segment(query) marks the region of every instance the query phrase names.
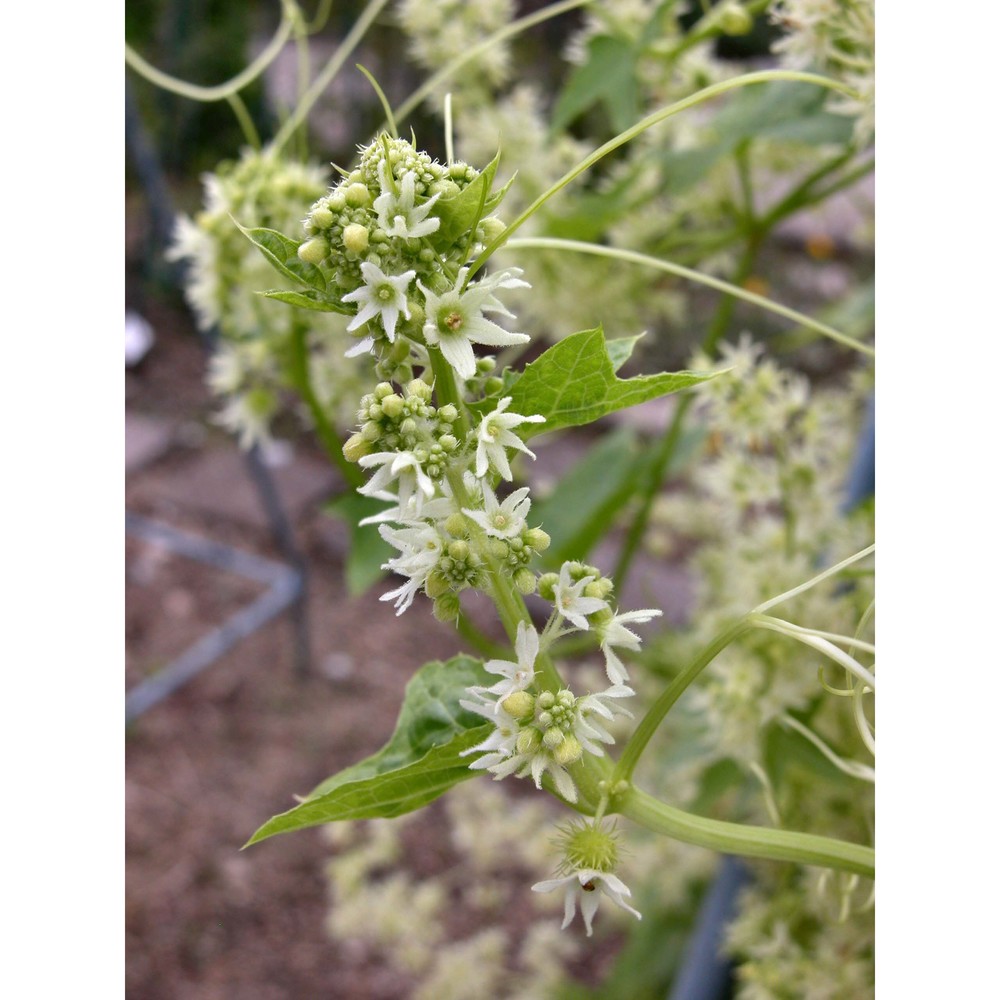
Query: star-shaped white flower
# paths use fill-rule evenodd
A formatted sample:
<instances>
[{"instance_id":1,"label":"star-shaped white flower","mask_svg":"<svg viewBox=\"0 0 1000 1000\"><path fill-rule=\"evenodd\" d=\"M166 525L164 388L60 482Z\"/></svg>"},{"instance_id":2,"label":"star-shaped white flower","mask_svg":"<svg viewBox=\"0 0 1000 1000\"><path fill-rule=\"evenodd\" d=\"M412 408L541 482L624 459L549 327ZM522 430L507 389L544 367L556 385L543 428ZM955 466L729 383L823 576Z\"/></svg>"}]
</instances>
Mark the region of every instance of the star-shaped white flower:
<instances>
[{"instance_id":1,"label":"star-shaped white flower","mask_svg":"<svg viewBox=\"0 0 1000 1000\"><path fill-rule=\"evenodd\" d=\"M436 194L419 206L415 206L415 189L416 175L412 172L406 172L400 182L399 194L395 194L387 172L386 165L383 160L378 167L381 194L372 204L377 214L378 224L389 236L403 238L418 238L432 234L440 227L440 219L436 217L426 218L440 194Z\"/></svg>"},{"instance_id":2,"label":"star-shaped white flower","mask_svg":"<svg viewBox=\"0 0 1000 1000\"><path fill-rule=\"evenodd\" d=\"M598 908L601 895L606 896L619 906L641 920L641 914L625 901L631 897L631 891L622 880L613 874L589 869L582 869L562 878L541 881L532 886L532 890L538 892L549 892L561 889L566 890L563 929L569 926L579 905L587 930L587 936L592 936L592 920Z\"/></svg>"},{"instance_id":3,"label":"star-shaped white flower","mask_svg":"<svg viewBox=\"0 0 1000 1000\"><path fill-rule=\"evenodd\" d=\"M496 659L487 661L484 666L487 671L500 675L503 679L485 690L496 698L498 711L501 702L517 691L525 691L534 681L534 664L539 651L539 636L534 627L523 622L518 623L515 647L517 662Z\"/></svg>"},{"instance_id":4,"label":"star-shaped white flower","mask_svg":"<svg viewBox=\"0 0 1000 1000\"><path fill-rule=\"evenodd\" d=\"M360 494L388 500L397 500L400 511L406 511L413 499L415 515L419 516L424 497L431 498L435 492L434 482L424 471L419 461L413 453L408 451L377 452L361 457L358 464L365 468L380 466L368 482L357 489ZM398 479L398 498L387 492L386 487Z\"/></svg>"},{"instance_id":5,"label":"star-shaped white flower","mask_svg":"<svg viewBox=\"0 0 1000 1000\"><path fill-rule=\"evenodd\" d=\"M360 265L365 284L342 298L344 303L359 303L359 311L347 328L350 333L375 317L380 316L388 341L394 342L396 325L400 312L409 320L410 314L406 292L416 272L409 270L399 275L387 275L376 265L366 261ZM361 353L362 348L367 349L371 346L363 341L349 353Z\"/></svg>"},{"instance_id":6,"label":"star-shaped white flower","mask_svg":"<svg viewBox=\"0 0 1000 1000\"><path fill-rule=\"evenodd\" d=\"M519 536L524 528L531 501L528 497L530 490L526 487L513 491L501 504L489 485L483 482L483 496L484 510L463 509L463 513L482 527L488 535L503 539L509 539Z\"/></svg>"},{"instance_id":7,"label":"star-shaped white flower","mask_svg":"<svg viewBox=\"0 0 1000 1000\"><path fill-rule=\"evenodd\" d=\"M625 622L645 623L662 614L660 609L644 609L616 614L611 620L597 627L601 648L606 658L606 672L612 684L623 684L629 678L625 666L612 647L616 646L636 651L640 649L641 638L625 626Z\"/></svg>"},{"instance_id":8,"label":"star-shaped white flower","mask_svg":"<svg viewBox=\"0 0 1000 1000\"><path fill-rule=\"evenodd\" d=\"M527 343L530 339L527 334L509 332L484 316L485 312L498 312L511 316L493 294L499 288L527 286L517 277L518 269L510 269L478 282L472 282L460 293L469 267L462 267L453 288L439 295L426 288L418 281L418 286L425 296L426 319L423 333L428 344L439 347L448 362L462 379L470 379L476 374L476 360L472 345L505 346Z\"/></svg>"},{"instance_id":9,"label":"star-shaped white flower","mask_svg":"<svg viewBox=\"0 0 1000 1000\"><path fill-rule=\"evenodd\" d=\"M557 611L579 629L588 630L590 626L586 616L600 610L609 608L607 602L599 598L584 596L583 591L588 584L594 580L593 576L586 576L574 583L570 580L570 563L564 563L561 568L558 582L554 586L554 603Z\"/></svg>"},{"instance_id":10,"label":"star-shaped white flower","mask_svg":"<svg viewBox=\"0 0 1000 1000\"><path fill-rule=\"evenodd\" d=\"M483 417L476 430L477 445L476 458L476 477L484 477L491 466L508 482L514 478L504 448L513 447L535 459L535 455L511 429L523 423L538 423L545 422L544 416L538 415L525 416L514 413L505 412L512 401L512 397L505 397L499 401L495 410Z\"/></svg>"},{"instance_id":11,"label":"star-shaped white flower","mask_svg":"<svg viewBox=\"0 0 1000 1000\"><path fill-rule=\"evenodd\" d=\"M399 555L388 560L382 568L406 577L407 581L397 589L383 594L379 600L386 601L394 600L397 616L407 610L442 554L443 544L441 537L433 526L426 524L414 527L393 528L381 523L379 532L383 539L400 551Z\"/></svg>"}]
</instances>

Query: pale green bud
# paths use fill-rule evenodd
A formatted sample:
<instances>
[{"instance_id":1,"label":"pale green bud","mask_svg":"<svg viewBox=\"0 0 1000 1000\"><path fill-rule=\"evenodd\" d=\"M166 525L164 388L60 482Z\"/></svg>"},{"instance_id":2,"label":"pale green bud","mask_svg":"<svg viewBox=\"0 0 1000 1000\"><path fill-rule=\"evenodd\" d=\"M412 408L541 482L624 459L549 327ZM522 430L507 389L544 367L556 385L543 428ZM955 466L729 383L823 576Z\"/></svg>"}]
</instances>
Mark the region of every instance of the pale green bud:
<instances>
[{"instance_id":1,"label":"pale green bud","mask_svg":"<svg viewBox=\"0 0 1000 1000\"><path fill-rule=\"evenodd\" d=\"M450 453L456 450L458 446L458 441L452 434L444 434L437 440L444 452Z\"/></svg>"},{"instance_id":2,"label":"pale green bud","mask_svg":"<svg viewBox=\"0 0 1000 1000\"><path fill-rule=\"evenodd\" d=\"M544 744L549 750L554 750L562 744L567 738L565 734L559 728L548 728L544 734L543 739Z\"/></svg>"},{"instance_id":3,"label":"pale green bud","mask_svg":"<svg viewBox=\"0 0 1000 1000\"><path fill-rule=\"evenodd\" d=\"M501 706L509 715L518 720L523 720L532 716L534 711L535 699L532 695L525 691L515 691L502 701Z\"/></svg>"},{"instance_id":4,"label":"pale green bud","mask_svg":"<svg viewBox=\"0 0 1000 1000\"><path fill-rule=\"evenodd\" d=\"M297 255L303 261L317 266L325 260L329 252L329 248L326 240L319 237L314 237L302 243L298 248Z\"/></svg>"},{"instance_id":5,"label":"pale green bud","mask_svg":"<svg viewBox=\"0 0 1000 1000\"><path fill-rule=\"evenodd\" d=\"M343 242L345 247L350 251L357 253L361 253L367 249L369 242L369 234L367 228L358 224L350 224L344 229L343 236Z\"/></svg>"},{"instance_id":6,"label":"pale green bud","mask_svg":"<svg viewBox=\"0 0 1000 1000\"><path fill-rule=\"evenodd\" d=\"M551 542L551 538L545 531L536 527L527 529L523 537L525 544L529 546L537 552L543 552L548 548Z\"/></svg>"},{"instance_id":7,"label":"pale green bud","mask_svg":"<svg viewBox=\"0 0 1000 1000\"><path fill-rule=\"evenodd\" d=\"M484 385L484 390L486 395L495 395L499 393L503 390L504 386L503 380L500 377L492 376L485 380Z\"/></svg>"},{"instance_id":8,"label":"pale green bud","mask_svg":"<svg viewBox=\"0 0 1000 1000\"><path fill-rule=\"evenodd\" d=\"M753 28L753 17L747 10L738 3L725 2L716 10L715 17L716 22L724 33L731 36L747 35Z\"/></svg>"},{"instance_id":9,"label":"pale green bud","mask_svg":"<svg viewBox=\"0 0 1000 1000\"><path fill-rule=\"evenodd\" d=\"M324 206L320 206L313 210L310 216L311 224L318 229L327 229L333 224L334 218L333 214L330 209Z\"/></svg>"},{"instance_id":10,"label":"pale green bud","mask_svg":"<svg viewBox=\"0 0 1000 1000\"><path fill-rule=\"evenodd\" d=\"M515 585L520 593L526 595L534 593L537 585L535 574L526 567L521 567L515 573L513 579Z\"/></svg>"},{"instance_id":11,"label":"pale green bud","mask_svg":"<svg viewBox=\"0 0 1000 1000\"><path fill-rule=\"evenodd\" d=\"M550 572L542 575L538 580L538 594L545 600L551 602L555 600L555 593L554 589L559 581L559 575L555 573Z\"/></svg>"},{"instance_id":12,"label":"pale green bud","mask_svg":"<svg viewBox=\"0 0 1000 1000\"><path fill-rule=\"evenodd\" d=\"M457 408L452 404L448 403L438 409L438 415L439 419L446 423L454 423L458 417L458 413Z\"/></svg>"},{"instance_id":13,"label":"pale green bud","mask_svg":"<svg viewBox=\"0 0 1000 1000\"><path fill-rule=\"evenodd\" d=\"M509 547L503 539L493 537L489 537L488 542L491 553L495 558L502 561L506 559L509 554Z\"/></svg>"},{"instance_id":14,"label":"pale green bud","mask_svg":"<svg viewBox=\"0 0 1000 1000\"><path fill-rule=\"evenodd\" d=\"M400 433L406 436L414 435L417 430L417 423L413 418L409 417L403 420L399 427Z\"/></svg>"},{"instance_id":15,"label":"pale green bud","mask_svg":"<svg viewBox=\"0 0 1000 1000\"><path fill-rule=\"evenodd\" d=\"M376 422L372 420L368 420L363 425L361 429L361 435L365 441L373 443L379 439L382 433L380 425Z\"/></svg>"},{"instance_id":16,"label":"pale green bud","mask_svg":"<svg viewBox=\"0 0 1000 1000\"><path fill-rule=\"evenodd\" d=\"M492 216L482 220L481 226L484 238L487 243L490 243L502 234L508 228L498 217Z\"/></svg>"},{"instance_id":17,"label":"pale green bud","mask_svg":"<svg viewBox=\"0 0 1000 1000\"><path fill-rule=\"evenodd\" d=\"M452 540L448 545L447 550L450 557L458 561L463 561L469 558L470 550L468 543L461 539Z\"/></svg>"},{"instance_id":18,"label":"pale green bud","mask_svg":"<svg viewBox=\"0 0 1000 1000\"><path fill-rule=\"evenodd\" d=\"M406 387L407 395L416 396L426 402L430 401L432 394L431 386L426 382L418 378L410 381Z\"/></svg>"},{"instance_id":19,"label":"pale green bud","mask_svg":"<svg viewBox=\"0 0 1000 1000\"><path fill-rule=\"evenodd\" d=\"M581 745L576 737L572 735L568 735L554 749L553 756L558 764L565 766L575 762L581 758L583 750Z\"/></svg>"},{"instance_id":20,"label":"pale green bud","mask_svg":"<svg viewBox=\"0 0 1000 1000\"><path fill-rule=\"evenodd\" d=\"M556 699L554 694L550 691L544 691L539 695L538 702L540 707L544 710L550 709L554 706Z\"/></svg>"},{"instance_id":21,"label":"pale green bud","mask_svg":"<svg viewBox=\"0 0 1000 1000\"><path fill-rule=\"evenodd\" d=\"M461 513L455 512L445 520L444 525L446 532L453 536L465 536L468 530L465 517Z\"/></svg>"},{"instance_id":22,"label":"pale green bud","mask_svg":"<svg viewBox=\"0 0 1000 1000\"><path fill-rule=\"evenodd\" d=\"M434 601L433 608L433 613L435 618L440 621L450 623L457 620L461 612L461 606L460 601L457 595L451 592L446 592Z\"/></svg>"},{"instance_id":23,"label":"pale green bud","mask_svg":"<svg viewBox=\"0 0 1000 1000\"><path fill-rule=\"evenodd\" d=\"M370 200L370 193L367 187L363 183L357 182L348 186L344 193L346 204L355 208L359 208L367 206Z\"/></svg>"},{"instance_id":24,"label":"pale green bud","mask_svg":"<svg viewBox=\"0 0 1000 1000\"><path fill-rule=\"evenodd\" d=\"M347 461L354 463L364 456L371 452L371 444L364 438L362 434L354 433L345 443L343 447L343 453Z\"/></svg>"},{"instance_id":25,"label":"pale green bud","mask_svg":"<svg viewBox=\"0 0 1000 1000\"><path fill-rule=\"evenodd\" d=\"M516 753L528 755L537 752L541 745L541 734L533 726L520 730L515 743Z\"/></svg>"},{"instance_id":26,"label":"pale green bud","mask_svg":"<svg viewBox=\"0 0 1000 1000\"><path fill-rule=\"evenodd\" d=\"M450 590L450 584L446 577L436 570L433 570L426 579L425 590L428 596L433 599L439 598Z\"/></svg>"},{"instance_id":27,"label":"pale green bud","mask_svg":"<svg viewBox=\"0 0 1000 1000\"><path fill-rule=\"evenodd\" d=\"M382 410L385 415L391 419L395 420L402 414L404 407L404 400L398 395L393 393L384 397L381 401Z\"/></svg>"}]
</instances>

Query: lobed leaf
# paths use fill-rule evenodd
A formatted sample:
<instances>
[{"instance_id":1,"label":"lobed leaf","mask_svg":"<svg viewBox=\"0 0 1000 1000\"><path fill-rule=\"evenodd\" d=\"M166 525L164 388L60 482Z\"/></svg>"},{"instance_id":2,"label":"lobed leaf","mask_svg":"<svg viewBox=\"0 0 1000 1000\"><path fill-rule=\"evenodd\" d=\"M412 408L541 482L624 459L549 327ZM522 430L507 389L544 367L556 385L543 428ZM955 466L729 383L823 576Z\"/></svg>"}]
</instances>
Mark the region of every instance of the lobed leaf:
<instances>
[{"instance_id":1,"label":"lobed leaf","mask_svg":"<svg viewBox=\"0 0 1000 1000\"><path fill-rule=\"evenodd\" d=\"M451 247L455 242L477 225L479 218L495 207L499 199L490 200L490 192L500 158L499 150L491 162L483 169L476 179L452 198L440 199L435 203L434 212L441 220L440 228L429 237L433 245L440 250ZM510 181L500 194L505 193Z\"/></svg>"},{"instance_id":2,"label":"lobed leaf","mask_svg":"<svg viewBox=\"0 0 1000 1000\"><path fill-rule=\"evenodd\" d=\"M519 428L524 438L561 428L588 424L609 413L700 384L717 376L719 372L680 372L638 376L625 380L617 378L603 330L599 327L569 336L545 352L535 361L529 364L508 393L513 397L509 411L525 415L540 414L547 418L544 424L526 424ZM622 354L623 347L615 347L616 359Z\"/></svg>"}]
</instances>

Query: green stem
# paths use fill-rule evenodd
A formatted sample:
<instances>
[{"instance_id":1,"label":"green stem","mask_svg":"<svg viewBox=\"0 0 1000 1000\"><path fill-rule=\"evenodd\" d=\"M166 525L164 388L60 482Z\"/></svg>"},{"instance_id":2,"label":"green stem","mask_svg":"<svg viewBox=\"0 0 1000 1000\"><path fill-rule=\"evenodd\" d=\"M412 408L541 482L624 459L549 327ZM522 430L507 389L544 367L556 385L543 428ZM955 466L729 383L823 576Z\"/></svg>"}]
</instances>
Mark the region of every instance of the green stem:
<instances>
[{"instance_id":1,"label":"green stem","mask_svg":"<svg viewBox=\"0 0 1000 1000\"><path fill-rule=\"evenodd\" d=\"M812 83L855 96L855 92L845 84L819 75L795 71L767 70L744 75L709 86L688 97L655 112L605 143L586 157L538 197L494 240L488 245L473 265L469 275L470 280L496 250L503 246L519 227L525 223L542 205L572 181L606 156L654 126L670 117L729 91L756 84L782 80Z\"/></svg>"},{"instance_id":2,"label":"green stem","mask_svg":"<svg viewBox=\"0 0 1000 1000\"><path fill-rule=\"evenodd\" d=\"M389 0L371 0L352 27L350 31L311 85L301 98L292 114L283 124L273 141L273 147L279 150L288 142L299 126L307 117L316 102L327 90L331 82L346 62L352 52L360 42L370 26L386 5Z\"/></svg>"},{"instance_id":3,"label":"green stem","mask_svg":"<svg viewBox=\"0 0 1000 1000\"><path fill-rule=\"evenodd\" d=\"M785 318L801 326L814 330L835 341L870 356L874 354L873 348L823 323L793 309L751 292L739 286L672 262L636 252L599 244L553 238L535 237L513 238L507 245L508 249L542 249L563 250L607 257L654 268L716 290Z\"/></svg>"},{"instance_id":4,"label":"green stem","mask_svg":"<svg viewBox=\"0 0 1000 1000\"><path fill-rule=\"evenodd\" d=\"M816 835L719 821L690 814L661 802L652 796L633 787L615 797L613 807L616 812L649 829L682 841L726 853L831 868L874 878L875 853L872 848Z\"/></svg>"},{"instance_id":5,"label":"green stem","mask_svg":"<svg viewBox=\"0 0 1000 1000\"><path fill-rule=\"evenodd\" d=\"M430 77L402 103L394 111L395 121L400 122L416 109L424 99L432 93L437 86L457 73L464 65L503 41L547 20L591 2L593 0L563 0L512 22L450 61Z\"/></svg>"},{"instance_id":6,"label":"green stem","mask_svg":"<svg viewBox=\"0 0 1000 1000\"><path fill-rule=\"evenodd\" d=\"M309 361L306 325L297 322L293 326L290 343L290 374L296 389L306 404L312 417L316 433L327 454L350 486L357 488L363 484L364 476L360 469L345 458L341 442L313 389L309 375Z\"/></svg>"},{"instance_id":7,"label":"green stem","mask_svg":"<svg viewBox=\"0 0 1000 1000\"><path fill-rule=\"evenodd\" d=\"M247 143L256 151L260 152L261 142L259 134L245 104L237 93L227 94L226 99L236 117Z\"/></svg>"},{"instance_id":8,"label":"green stem","mask_svg":"<svg viewBox=\"0 0 1000 1000\"><path fill-rule=\"evenodd\" d=\"M615 769L613 778L615 782L630 780L633 772L645 748L672 706L686 689L721 651L753 627L745 617L738 620L713 640L689 666L682 671L665 689L649 709L627 743Z\"/></svg>"},{"instance_id":9,"label":"green stem","mask_svg":"<svg viewBox=\"0 0 1000 1000\"><path fill-rule=\"evenodd\" d=\"M252 63L225 83L214 86L199 86L169 75L155 68L126 43L125 48L125 60L127 65L140 76L164 90L195 101L212 102L225 99L253 82L278 55L291 35L295 21L295 11L292 5L283 4L282 19L270 43Z\"/></svg>"}]
</instances>

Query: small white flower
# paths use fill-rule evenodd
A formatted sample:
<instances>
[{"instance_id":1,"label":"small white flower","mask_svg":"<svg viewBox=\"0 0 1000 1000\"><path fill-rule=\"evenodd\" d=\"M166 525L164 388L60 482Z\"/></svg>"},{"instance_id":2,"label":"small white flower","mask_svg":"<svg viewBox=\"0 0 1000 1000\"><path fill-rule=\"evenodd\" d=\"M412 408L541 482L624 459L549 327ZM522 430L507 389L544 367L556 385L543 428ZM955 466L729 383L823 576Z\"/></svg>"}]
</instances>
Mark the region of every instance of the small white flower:
<instances>
[{"instance_id":1,"label":"small white flower","mask_svg":"<svg viewBox=\"0 0 1000 1000\"><path fill-rule=\"evenodd\" d=\"M431 498L435 492L434 483L423 470L419 461L413 453L408 451L394 451L373 453L359 458L359 465L368 468L376 465L380 467L366 484L358 488L359 493L380 499L397 500L401 511L408 509L412 498L414 502L414 513L419 516L423 497ZM388 493L385 488L398 478L398 498Z\"/></svg>"},{"instance_id":2,"label":"small white flower","mask_svg":"<svg viewBox=\"0 0 1000 1000\"><path fill-rule=\"evenodd\" d=\"M475 753L483 754L469 765L470 769L481 769L488 770L495 774L496 780L510 773L514 768L506 770L501 774L496 773L497 769L502 767L517 756L515 752L517 738L519 731L519 723L492 698L487 697L487 688L475 687L467 690L476 700L460 699L460 705L468 710L480 715L495 724L495 728L484 741L462 752L459 756L466 756Z\"/></svg>"},{"instance_id":3,"label":"small white flower","mask_svg":"<svg viewBox=\"0 0 1000 1000\"><path fill-rule=\"evenodd\" d=\"M526 625L523 621L518 623L515 647L517 662L494 659L486 662L484 666L487 671L501 676L505 678L485 690L496 698L496 706L499 711L500 703L516 691L525 691L534 682L534 664L539 651L539 635L532 625Z\"/></svg>"},{"instance_id":4,"label":"small white flower","mask_svg":"<svg viewBox=\"0 0 1000 1000\"><path fill-rule=\"evenodd\" d=\"M416 594L426 581L441 555L443 547L441 536L431 525L424 525L395 529L383 524L378 529L383 539L399 550L400 555L389 560L381 567L408 578L402 586L381 596L380 600L385 601L395 600L396 614L400 615L409 608Z\"/></svg>"},{"instance_id":5,"label":"small white flower","mask_svg":"<svg viewBox=\"0 0 1000 1000\"><path fill-rule=\"evenodd\" d=\"M587 935L592 936L592 921L602 895L606 896L619 906L641 920L641 914L625 901L631 897L631 891L621 879L612 874L589 869L581 869L565 877L541 881L532 886L532 890L538 892L549 892L561 889L566 890L563 929L567 928L575 915L578 902L587 930Z\"/></svg>"},{"instance_id":6,"label":"small white flower","mask_svg":"<svg viewBox=\"0 0 1000 1000\"><path fill-rule=\"evenodd\" d=\"M378 167L381 194L373 203L379 225L389 236L403 238L418 238L432 234L440 227L440 219L436 217L426 218L440 194L433 196L419 206L415 206L415 189L416 175L412 172L406 172L400 182L400 192L396 196L387 174L386 165L383 160Z\"/></svg>"},{"instance_id":7,"label":"small white flower","mask_svg":"<svg viewBox=\"0 0 1000 1000\"><path fill-rule=\"evenodd\" d=\"M638 651L640 647L641 638L624 626L624 622L635 622L644 623L662 614L660 609L644 609L617 614L609 621L597 627L601 648L606 658L606 669L609 680L614 684L622 684L629 678L624 664L612 648L616 646Z\"/></svg>"},{"instance_id":8,"label":"small white flower","mask_svg":"<svg viewBox=\"0 0 1000 1000\"><path fill-rule=\"evenodd\" d=\"M519 536L524 528L531 501L528 497L530 490L526 487L514 491L500 504L493 490L484 481L483 486L483 496L484 510L479 511L463 508L463 513L482 527L488 535L503 539L509 539Z\"/></svg>"},{"instance_id":9,"label":"small white flower","mask_svg":"<svg viewBox=\"0 0 1000 1000\"><path fill-rule=\"evenodd\" d=\"M507 481L514 479L504 448L512 447L534 458L534 453L529 450L521 439L511 429L523 423L540 423L546 421L542 415L525 416L514 413L504 412L512 401L512 397L505 397L499 401L495 410L483 417L477 428L476 477L484 477L491 466Z\"/></svg>"},{"instance_id":10,"label":"small white flower","mask_svg":"<svg viewBox=\"0 0 1000 1000\"><path fill-rule=\"evenodd\" d=\"M527 343L530 338L526 334L509 332L484 316L485 312L497 312L511 316L494 295L495 289L528 286L518 278L519 269L508 269L496 275L468 285L464 292L460 292L469 269L463 266L459 272L453 288L438 295L417 282L426 299L426 319L423 333L428 344L439 347L444 357L462 379L470 379L476 374L476 360L472 345L505 346Z\"/></svg>"},{"instance_id":11,"label":"small white flower","mask_svg":"<svg viewBox=\"0 0 1000 1000\"><path fill-rule=\"evenodd\" d=\"M380 316L388 341L394 342L396 325L400 312L409 320L410 314L406 292L416 273L413 269L398 275L387 275L375 264L365 261L360 265L365 284L342 298L344 303L359 303L360 309L347 328L350 333L375 317ZM363 341L347 353L349 357L371 347Z\"/></svg>"},{"instance_id":12,"label":"small white flower","mask_svg":"<svg viewBox=\"0 0 1000 1000\"><path fill-rule=\"evenodd\" d=\"M609 722L617 715L622 715L632 718L632 713L615 703L616 699L634 696L634 691L625 685L614 685L603 692L585 695L577 699L574 733L583 748L600 757L604 752L599 743L611 744L615 742L614 738L594 716L599 715ZM611 703L605 704L604 699L611 699Z\"/></svg>"},{"instance_id":13,"label":"small white flower","mask_svg":"<svg viewBox=\"0 0 1000 1000\"><path fill-rule=\"evenodd\" d=\"M594 578L590 576L585 576L575 583L571 582L569 563L564 563L561 568L558 582L554 586L554 603L557 611L579 629L588 630L590 626L586 616L600 610L609 608L607 602L599 598L585 596L582 591Z\"/></svg>"}]
</instances>

